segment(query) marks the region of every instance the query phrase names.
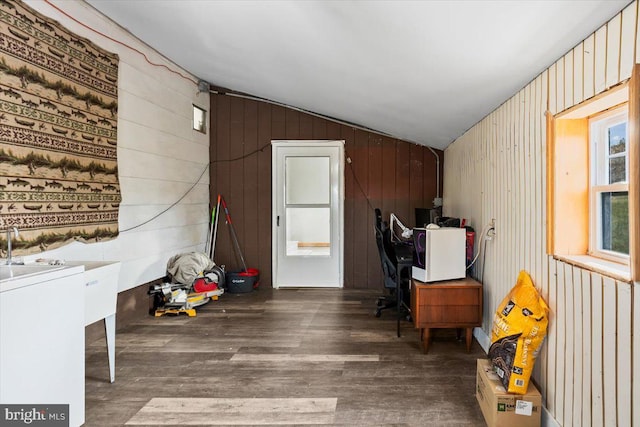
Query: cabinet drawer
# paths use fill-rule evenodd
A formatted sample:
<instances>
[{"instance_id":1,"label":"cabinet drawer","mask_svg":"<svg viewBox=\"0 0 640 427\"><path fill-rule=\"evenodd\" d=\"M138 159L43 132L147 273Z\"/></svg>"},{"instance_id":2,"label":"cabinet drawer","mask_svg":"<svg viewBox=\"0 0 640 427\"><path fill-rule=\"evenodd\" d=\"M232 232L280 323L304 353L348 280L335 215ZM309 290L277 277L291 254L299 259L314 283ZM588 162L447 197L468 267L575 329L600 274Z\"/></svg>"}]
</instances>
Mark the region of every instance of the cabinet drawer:
<instances>
[{"instance_id":1,"label":"cabinet drawer","mask_svg":"<svg viewBox=\"0 0 640 427\"><path fill-rule=\"evenodd\" d=\"M440 306L454 304L460 306L477 306L480 301L480 288L445 288L421 289L420 296L420 305L435 306Z\"/></svg>"},{"instance_id":2,"label":"cabinet drawer","mask_svg":"<svg viewBox=\"0 0 640 427\"><path fill-rule=\"evenodd\" d=\"M411 305L415 328L445 328L478 326L482 324L482 287L478 282L471 279L466 279L462 281L441 282L430 284L414 281L412 282Z\"/></svg>"},{"instance_id":3,"label":"cabinet drawer","mask_svg":"<svg viewBox=\"0 0 640 427\"><path fill-rule=\"evenodd\" d=\"M420 325L431 325L434 327L453 324L477 324L481 322L478 305L446 305L436 306L432 305L430 306L422 306L420 309L420 318L418 321Z\"/></svg>"}]
</instances>

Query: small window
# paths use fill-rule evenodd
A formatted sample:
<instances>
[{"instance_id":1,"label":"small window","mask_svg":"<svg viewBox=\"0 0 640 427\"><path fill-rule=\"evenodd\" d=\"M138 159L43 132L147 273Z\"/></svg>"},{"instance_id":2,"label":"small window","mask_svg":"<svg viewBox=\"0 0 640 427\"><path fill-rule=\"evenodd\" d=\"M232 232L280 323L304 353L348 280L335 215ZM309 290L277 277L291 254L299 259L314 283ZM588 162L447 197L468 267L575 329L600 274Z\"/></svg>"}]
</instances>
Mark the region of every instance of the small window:
<instances>
[{"instance_id":1,"label":"small window","mask_svg":"<svg viewBox=\"0 0 640 427\"><path fill-rule=\"evenodd\" d=\"M193 106L193 129L206 134L206 110L200 108L194 105Z\"/></svg>"},{"instance_id":2,"label":"small window","mask_svg":"<svg viewBox=\"0 0 640 427\"><path fill-rule=\"evenodd\" d=\"M619 108L605 114L590 118L591 179L590 194L591 205L590 214L590 253L596 256L621 262L628 263L629 253L629 218L628 195L629 169L628 164L628 114L626 108Z\"/></svg>"},{"instance_id":3,"label":"small window","mask_svg":"<svg viewBox=\"0 0 640 427\"><path fill-rule=\"evenodd\" d=\"M547 125L548 146L547 159L547 249L555 258L620 280L629 281L640 276L640 255L631 230L637 229L639 215L636 201L633 197L639 175L634 164L634 154L637 150L638 138L633 136L637 130L630 124L638 122L637 113L640 109L635 103L640 97L630 97L629 85L622 84L552 117L549 113Z\"/></svg>"}]
</instances>

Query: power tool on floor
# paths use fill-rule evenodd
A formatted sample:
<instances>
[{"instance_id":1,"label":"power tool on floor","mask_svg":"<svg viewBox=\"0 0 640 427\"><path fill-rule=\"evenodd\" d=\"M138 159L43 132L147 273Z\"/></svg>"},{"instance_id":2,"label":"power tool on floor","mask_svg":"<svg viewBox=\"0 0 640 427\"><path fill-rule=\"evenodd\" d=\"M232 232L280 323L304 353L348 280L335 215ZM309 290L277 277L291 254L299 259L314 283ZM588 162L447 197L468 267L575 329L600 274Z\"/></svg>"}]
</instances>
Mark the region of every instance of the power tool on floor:
<instances>
[{"instance_id":1,"label":"power tool on floor","mask_svg":"<svg viewBox=\"0 0 640 427\"><path fill-rule=\"evenodd\" d=\"M167 314L172 314L177 315L182 313L186 314L190 317L194 317L196 314L195 308L205 304L211 300L217 300L219 295L225 291L216 287L215 289L211 288L202 292L188 292L193 289L186 288L184 284L180 284L162 283L162 284L150 286L148 294L153 296L153 306L149 313L157 317Z\"/></svg>"},{"instance_id":2,"label":"power tool on floor","mask_svg":"<svg viewBox=\"0 0 640 427\"><path fill-rule=\"evenodd\" d=\"M161 316L165 314L177 314L184 313L191 317L196 315L195 308L217 298L224 293L225 274L224 266L218 266L204 254L197 252L191 252L177 255L170 258L167 264L167 273L162 284L151 285L148 294L153 297L153 306L150 310L150 315Z\"/></svg>"}]
</instances>

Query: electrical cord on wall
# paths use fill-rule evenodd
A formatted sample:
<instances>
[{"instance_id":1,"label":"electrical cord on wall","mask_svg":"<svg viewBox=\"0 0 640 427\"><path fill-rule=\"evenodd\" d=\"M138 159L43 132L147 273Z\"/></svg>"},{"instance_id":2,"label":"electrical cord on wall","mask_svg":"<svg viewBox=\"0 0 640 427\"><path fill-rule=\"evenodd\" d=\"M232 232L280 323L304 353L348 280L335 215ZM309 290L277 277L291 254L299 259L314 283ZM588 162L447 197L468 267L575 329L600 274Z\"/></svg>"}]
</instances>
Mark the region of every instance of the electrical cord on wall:
<instances>
[{"instance_id":1,"label":"electrical cord on wall","mask_svg":"<svg viewBox=\"0 0 640 427\"><path fill-rule=\"evenodd\" d=\"M486 258L486 245L487 241L492 239L495 234L495 229L491 222L482 229L480 236L480 244L482 244L472 262L467 267L468 270L474 265L482 253L483 260L482 267L480 271L481 275L478 282L482 283L482 278L484 273L484 269ZM493 235L488 234L492 231L494 231ZM478 278L478 275L475 276Z\"/></svg>"},{"instance_id":2,"label":"electrical cord on wall","mask_svg":"<svg viewBox=\"0 0 640 427\"><path fill-rule=\"evenodd\" d=\"M231 162L239 160L242 160L250 156L259 152L262 152L271 145L271 142L268 142L261 147L243 155L235 158L218 160L213 160L209 163L213 164L218 163Z\"/></svg>"},{"instance_id":3,"label":"electrical cord on wall","mask_svg":"<svg viewBox=\"0 0 640 427\"><path fill-rule=\"evenodd\" d=\"M184 79L191 82L197 86L199 82L183 74L168 67L167 65L155 63L150 60L145 53L121 41L109 36L77 19L54 4L49 0L44 0L44 2L68 18L89 30L113 42L123 46L139 54L152 66L163 68L174 74L175 74ZM126 28L125 30L130 33Z\"/></svg>"},{"instance_id":4,"label":"electrical cord on wall","mask_svg":"<svg viewBox=\"0 0 640 427\"><path fill-rule=\"evenodd\" d=\"M138 228L156 219L174 207L190 193L200 181L204 174L208 169L210 165L207 164L201 173L198 178L190 188L175 202L168 207L157 214L141 223L123 230L120 230L120 234L121 233L127 232Z\"/></svg>"},{"instance_id":5,"label":"electrical cord on wall","mask_svg":"<svg viewBox=\"0 0 640 427\"><path fill-rule=\"evenodd\" d=\"M486 237L489 230L493 228L489 222L482 230L481 234L479 235L480 239L484 240ZM476 255L472 261L467 268L468 270L472 267L479 257L482 251L479 249Z\"/></svg>"},{"instance_id":6,"label":"electrical cord on wall","mask_svg":"<svg viewBox=\"0 0 640 427\"><path fill-rule=\"evenodd\" d=\"M483 284L483 280L485 268L486 254L486 248L487 240L489 239L485 239L484 242L484 246L483 253L485 254L483 257L482 268L480 272L481 272L479 283Z\"/></svg>"},{"instance_id":7,"label":"electrical cord on wall","mask_svg":"<svg viewBox=\"0 0 640 427\"><path fill-rule=\"evenodd\" d=\"M123 230L120 230L121 233L127 232L138 228L156 219L168 211L175 206L189 194L195 187L200 181L209 167L209 164L207 164L197 179L191 187L175 202L168 207L157 214L141 223ZM236 158L210 161L210 164L225 162L230 162L244 159L250 156L259 152L262 152L265 148L269 147L271 143L269 142L261 147L248 153Z\"/></svg>"},{"instance_id":8,"label":"electrical cord on wall","mask_svg":"<svg viewBox=\"0 0 640 427\"><path fill-rule=\"evenodd\" d=\"M367 193L364 190L357 177L354 168L353 170L352 162L351 158L346 154L346 150L345 149L346 162L349 166L349 168L351 171L354 181L357 185L365 199L371 211L375 212L375 208L372 205Z\"/></svg>"},{"instance_id":9,"label":"electrical cord on wall","mask_svg":"<svg viewBox=\"0 0 640 427\"><path fill-rule=\"evenodd\" d=\"M199 182L203 175L208 170L209 164L207 164L194 184L175 202L168 207L157 214L141 223L123 230L120 230L121 233L127 232L138 228L156 219L168 211L175 206L188 195ZM367 194L357 178L355 171L353 168L351 158L346 155L346 162L349 166L355 183L364 197L371 211L375 211ZM209 163L212 164L226 162L231 162L241 160L251 156L256 153L264 151L265 148L269 147L272 144L269 142L261 147L239 157L228 159L214 160Z\"/></svg>"}]
</instances>

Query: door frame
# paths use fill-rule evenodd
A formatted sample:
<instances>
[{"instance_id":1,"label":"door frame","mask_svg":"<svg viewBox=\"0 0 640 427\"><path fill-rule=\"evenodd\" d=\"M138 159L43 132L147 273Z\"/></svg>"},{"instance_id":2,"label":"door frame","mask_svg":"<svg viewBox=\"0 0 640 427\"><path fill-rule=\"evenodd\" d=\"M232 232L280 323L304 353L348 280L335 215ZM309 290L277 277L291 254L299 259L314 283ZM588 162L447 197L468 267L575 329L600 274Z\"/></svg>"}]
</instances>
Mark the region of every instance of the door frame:
<instances>
[{"instance_id":1,"label":"door frame","mask_svg":"<svg viewBox=\"0 0 640 427\"><path fill-rule=\"evenodd\" d=\"M278 284L278 239L277 208L276 189L278 168L277 159L277 147L297 148L324 147L324 148L335 147L339 148L338 183L338 215L339 219L338 232L338 263L339 275L337 288L344 288L344 214L345 192L345 179L344 175L345 165L345 140L271 140L272 152L272 210L271 214L272 224L272 284L274 289L281 288ZM283 286L283 288L293 288L290 286Z\"/></svg>"}]
</instances>

